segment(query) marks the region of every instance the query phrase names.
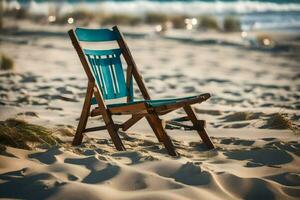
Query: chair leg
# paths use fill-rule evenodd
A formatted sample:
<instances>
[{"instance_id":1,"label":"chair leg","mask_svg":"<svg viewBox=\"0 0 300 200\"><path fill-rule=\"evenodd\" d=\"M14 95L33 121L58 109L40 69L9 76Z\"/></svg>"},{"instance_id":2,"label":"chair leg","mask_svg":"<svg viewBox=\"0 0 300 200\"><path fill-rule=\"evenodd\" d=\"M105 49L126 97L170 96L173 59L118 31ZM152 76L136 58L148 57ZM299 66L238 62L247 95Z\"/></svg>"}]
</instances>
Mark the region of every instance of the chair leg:
<instances>
[{"instance_id":1,"label":"chair leg","mask_svg":"<svg viewBox=\"0 0 300 200\"><path fill-rule=\"evenodd\" d=\"M173 144L170 138L167 134L163 127L161 119L159 118L157 114L150 114L149 117L151 122L150 122L152 129L156 130L153 132L156 133L158 136L159 134L158 139L161 138L162 141L169 154L169 155L173 156L177 156L177 152L176 152Z\"/></svg>"},{"instance_id":2,"label":"chair leg","mask_svg":"<svg viewBox=\"0 0 300 200\"><path fill-rule=\"evenodd\" d=\"M72 143L73 146L79 145L82 143L83 137L83 133L86 127L87 122L90 110L91 104L91 99L92 99L94 83L90 82L88 82L87 91L86 90L86 95L83 106L81 114L78 125L76 131L75 136Z\"/></svg>"},{"instance_id":3,"label":"chair leg","mask_svg":"<svg viewBox=\"0 0 300 200\"><path fill-rule=\"evenodd\" d=\"M111 138L114 145L118 151L125 151L126 149L121 140L118 134L118 129L119 127L115 125L110 114L106 111L106 117L103 116L103 119L105 123L107 130Z\"/></svg>"},{"instance_id":4,"label":"chair leg","mask_svg":"<svg viewBox=\"0 0 300 200\"><path fill-rule=\"evenodd\" d=\"M187 114L193 125L196 129L203 142L204 142L209 149L213 149L215 148L208 135L204 127L204 123L201 123L201 121L197 119L197 117L194 112L191 106L189 105L190 106L185 106L184 109Z\"/></svg>"},{"instance_id":5,"label":"chair leg","mask_svg":"<svg viewBox=\"0 0 300 200\"><path fill-rule=\"evenodd\" d=\"M148 116L146 116L146 118L149 124L156 136L159 142L163 142L163 140L160 134L157 130L156 125L155 127L155 122L154 122L152 117Z\"/></svg>"}]
</instances>

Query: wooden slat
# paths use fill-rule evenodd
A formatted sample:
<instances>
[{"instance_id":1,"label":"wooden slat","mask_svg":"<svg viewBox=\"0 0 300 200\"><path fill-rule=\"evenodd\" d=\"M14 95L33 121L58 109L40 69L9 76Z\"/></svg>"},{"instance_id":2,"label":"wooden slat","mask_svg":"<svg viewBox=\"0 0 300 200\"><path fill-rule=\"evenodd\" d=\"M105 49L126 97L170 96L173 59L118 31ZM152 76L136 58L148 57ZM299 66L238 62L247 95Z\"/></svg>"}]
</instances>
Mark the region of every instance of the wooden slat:
<instances>
[{"instance_id":1,"label":"wooden slat","mask_svg":"<svg viewBox=\"0 0 300 200\"><path fill-rule=\"evenodd\" d=\"M69 36L76 51L78 55L83 67L84 67L85 73L87 74L89 81L92 81L93 83L94 79L93 76L90 70L88 63L81 47L77 39L73 29L72 29L68 31Z\"/></svg>"},{"instance_id":2,"label":"wooden slat","mask_svg":"<svg viewBox=\"0 0 300 200\"><path fill-rule=\"evenodd\" d=\"M198 119L193 110L191 107L192 106L185 106L184 109L190 119L197 131L202 140L206 145L209 149L211 149L215 148L208 135L204 127L204 124L200 124Z\"/></svg>"},{"instance_id":3,"label":"wooden slat","mask_svg":"<svg viewBox=\"0 0 300 200\"><path fill-rule=\"evenodd\" d=\"M168 109L170 110L166 110L157 112L158 115L164 115L169 113L175 110L173 109Z\"/></svg>"},{"instance_id":4,"label":"wooden slat","mask_svg":"<svg viewBox=\"0 0 300 200\"><path fill-rule=\"evenodd\" d=\"M147 105L146 107L145 103L136 103L138 104L126 105L128 106L112 107L107 109L113 114L127 114L142 113L146 113L147 109Z\"/></svg>"},{"instance_id":5,"label":"wooden slat","mask_svg":"<svg viewBox=\"0 0 300 200\"><path fill-rule=\"evenodd\" d=\"M132 67L128 66L126 74L126 82L127 98L127 102L132 102L134 100L133 87L132 71Z\"/></svg>"},{"instance_id":6,"label":"wooden slat","mask_svg":"<svg viewBox=\"0 0 300 200\"><path fill-rule=\"evenodd\" d=\"M154 129L156 134L157 132L158 140L162 140L163 143L169 154L169 155L173 156L177 156L177 152L176 152L173 144L170 138L167 134L162 124L161 118L160 120L158 116L158 115L154 113L153 112L150 116L149 114L150 123L153 124L150 126L155 128Z\"/></svg>"},{"instance_id":7,"label":"wooden slat","mask_svg":"<svg viewBox=\"0 0 300 200\"><path fill-rule=\"evenodd\" d=\"M144 117L146 115L141 115L135 114L137 115L132 115L132 117L126 121L120 126L122 126L122 130L125 131L127 130L136 123Z\"/></svg>"},{"instance_id":8,"label":"wooden slat","mask_svg":"<svg viewBox=\"0 0 300 200\"><path fill-rule=\"evenodd\" d=\"M127 64L126 80L127 98L127 102L132 102L133 100L133 83L132 76L133 66L131 62L133 59L128 48L127 44L125 42L124 38L122 34L119 30L117 26L116 26L112 29L116 32L114 33L119 35L119 39L117 41L119 45L123 52L124 58ZM131 56L131 59L130 57Z\"/></svg>"},{"instance_id":9,"label":"wooden slat","mask_svg":"<svg viewBox=\"0 0 300 200\"><path fill-rule=\"evenodd\" d=\"M154 123L153 118L148 115L147 117L146 115L146 118L148 122L148 123L150 126L152 130L155 134L159 142L163 142L163 140L162 136L161 136L159 131L158 131L156 126L155 125L155 121Z\"/></svg>"},{"instance_id":10,"label":"wooden slat","mask_svg":"<svg viewBox=\"0 0 300 200\"><path fill-rule=\"evenodd\" d=\"M167 123L165 124L170 125L174 125L175 126L184 128L184 130L195 130L195 127L190 125L188 125L178 122L170 120L165 122Z\"/></svg>"},{"instance_id":11,"label":"wooden slat","mask_svg":"<svg viewBox=\"0 0 300 200\"><path fill-rule=\"evenodd\" d=\"M184 117L180 117L172 119L171 121L181 122L185 121L189 121L189 120L188 116L182 116Z\"/></svg>"},{"instance_id":12,"label":"wooden slat","mask_svg":"<svg viewBox=\"0 0 300 200\"><path fill-rule=\"evenodd\" d=\"M83 137L83 133L86 126L89 113L90 109L92 96L93 94L93 90L95 83L89 81L88 84L87 88L86 95L83 106L81 114L78 125L76 131L75 136L73 140L72 145L79 145L82 143Z\"/></svg>"},{"instance_id":13,"label":"wooden slat","mask_svg":"<svg viewBox=\"0 0 300 200\"><path fill-rule=\"evenodd\" d=\"M135 62L133 58L126 42L125 42L123 34L122 34L117 26L114 26L113 29L118 38L117 42L122 50L123 55L126 62L135 79L138 86L142 94L144 99L149 100L151 99L143 80L141 75L138 70Z\"/></svg>"},{"instance_id":14,"label":"wooden slat","mask_svg":"<svg viewBox=\"0 0 300 200\"><path fill-rule=\"evenodd\" d=\"M141 113L139 114L145 113L146 115L147 111L147 108L145 104L143 103L138 103L136 104L129 105L114 107L108 108L108 111L112 114L134 114ZM91 116L97 116L102 114L102 110L100 108L96 108L91 111Z\"/></svg>"},{"instance_id":15,"label":"wooden slat","mask_svg":"<svg viewBox=\"0 0 300 200\"><path fill-rule=\"evenodd\" d=\"M110 113L109 113L102 97L101 94L95 86L94 89L94 95L96 98L99 108L108 131L113 142L117 150L121 151L126 149L121 140L118 134L117 130Z\"/></svg>"}]
</instances>

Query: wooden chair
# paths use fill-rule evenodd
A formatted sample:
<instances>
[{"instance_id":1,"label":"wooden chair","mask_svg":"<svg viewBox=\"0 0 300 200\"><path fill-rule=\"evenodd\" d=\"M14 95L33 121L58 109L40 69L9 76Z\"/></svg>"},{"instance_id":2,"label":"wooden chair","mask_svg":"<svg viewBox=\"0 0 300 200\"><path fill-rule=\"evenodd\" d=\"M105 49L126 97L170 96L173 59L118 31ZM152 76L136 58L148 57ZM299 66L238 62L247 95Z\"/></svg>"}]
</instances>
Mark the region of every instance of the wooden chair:
<instances>
[{"instance_id":1,"label":"wooden chair","mask_svg":"<svg viewBox=\"0 0 300 200\"><path fill-rule=\"evenodd\" d=\"M74 136L73 145L77 145L81 144L83 137L83 133L87 132L107 129L108 132L117 150L126 150L118 134L118 129L127 130L137 122L144 117L146 118L157 138L159 142L162 142L170 155L175 156L177 155L172 142L165 130L162 121L158 115L163 115L182 107L188 115L184 118L191 120L192 124L191 129L195 129L209 149L215 148L204 128L205 121L198 119L191 107L192 104L203 102L209 98L211 94L203 94L196 96L182 98L155 100L151 100L145 85L122 34L116 25L111 29L88 29L78 28L68 31L70 38L83 66L88 78L86 95L75 137ZM82 48L82 43L86 43L90 44L109 41L117 41L119 48L106 50L94 50L86 48ZM86 128L87 121L89 116L93 116L102 115L105 126ZM111 115L132 115L129 119L122 124L115 124ZM139 88L144 99L138 101L134 100L133 83L133 77ZM123 103L117 103L107 104L107 100L116 99L118 98L127 98L127 101ZM120 55L123 55L127 65L126 78L121 63ZM170 122L181 126L180 122L170 121ZM95 104L98 106L91 110L91 106Z\"/></svg>"}]
</instances>

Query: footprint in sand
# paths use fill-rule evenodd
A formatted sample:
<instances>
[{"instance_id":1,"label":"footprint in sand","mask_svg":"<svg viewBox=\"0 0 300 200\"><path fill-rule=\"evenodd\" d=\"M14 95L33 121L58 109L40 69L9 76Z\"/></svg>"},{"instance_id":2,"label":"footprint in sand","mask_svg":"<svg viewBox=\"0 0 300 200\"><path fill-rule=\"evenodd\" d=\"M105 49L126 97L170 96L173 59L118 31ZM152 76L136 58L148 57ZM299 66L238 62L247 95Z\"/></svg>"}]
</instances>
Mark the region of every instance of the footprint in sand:
<instances>
[{"instance_id":1,"label":"footprint in sand","mask_svg":"<svg viewBox=\"0 0 300 200\"><path fill-rule=\"evenodd\" d=\"M57 107L49 106L45 108L48 110L52 110L61 111L64 109L59 107Z\"/></svg>"},{"instance_id":2,"label":"footprint in sand","mask_svg":"<svg viewBox=\"0 0 300 200\"><path fill-rule=\"evenodd\" d=\"M263 117L263 113L259 112L258 113L246 112L236 112L232 113L220 118L224 122L229 122L244 121L248 120L259 119L262 115Z\"/></svg>"},{"instance_id":3,"label":"footprint in sand","mask_svg":"<svg viewBox=\"0 0 300 200\"><path fill-rule=\"evenodd\" d=\"M208 110L195 108L195 112L199 114L206 114L215 116L222 115L222 111L218 110Z\"/></svg>"},{"instance_id":4,"label":"footprint in sand","mask_svg":"<svg viewBox=\"0 0 300 200\"><path fill-rule=\"evenodd\" d=\"M254 144L256 142L252 140L243 140L232 138L227 138L225 139L221 139L220 144L224 144L228 145L230 144L237 145L250 146Z\"/></svg>"},{"instance_id":5,"label":"footprint in sand","mask_svg":"<svg viewBox=\"0 0 300 200\"><path fill-rule=\"evenodd\" d=\"M289 163L293 161L293 157L289 154L286 151L272 148L265 148L263 149L246 150L236 151L229 151L224 153L225 156L230 159L241 160L248 160L254 163L270 166L276 165L280 165Z\"/></svg>"}]
</instances>

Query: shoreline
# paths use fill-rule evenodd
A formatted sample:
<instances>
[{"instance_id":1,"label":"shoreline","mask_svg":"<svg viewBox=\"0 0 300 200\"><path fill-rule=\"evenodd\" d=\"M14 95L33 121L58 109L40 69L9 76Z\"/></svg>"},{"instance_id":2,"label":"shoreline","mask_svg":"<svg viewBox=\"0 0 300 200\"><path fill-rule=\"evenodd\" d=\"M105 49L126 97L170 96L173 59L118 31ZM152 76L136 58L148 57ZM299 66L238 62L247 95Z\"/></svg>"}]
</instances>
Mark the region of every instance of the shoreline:
<instances>
[{"instance_id":1,"label":"shoreline","mask_svg":"<svg viewBox=\"0 0 300 200\"><path fill-rule=\"evenodd\" d=\"M168 30L164 33L157 33L155 29L155 25L126 26L121 25L121 29L126 37L134 38L157 37L196 44L203 44L207 45L211 44L222 45L231 45L239 47L254 48L258 50L264 48L252 46L253 44L249 43L249 39L255 41L257 37L266 35L272 38L279 48L288 48L290 47L298 49L300 48L300 35L296 32L287 30L283 31L277 30L245 31L228 32L230 33L216 31L202 31L192 30L172 29ZM11 23L13 20L5 18L6 24L11 24L3 29L1 34L3 38L8 38L7 36L13 36L22 37L30 36L61 37L68 38L67 31L75 26L71 25L57 25L45 26L41 24L35 24L28 20L22 20L18 22ZM91 24L87 26L80 26L78 27L95 28L109 28L112 26L99 26L95 24ZM243 32L247 33L246 37L241 36ZM25 27L31 27L28 29Z\"/></svg>"}]
</instances>

